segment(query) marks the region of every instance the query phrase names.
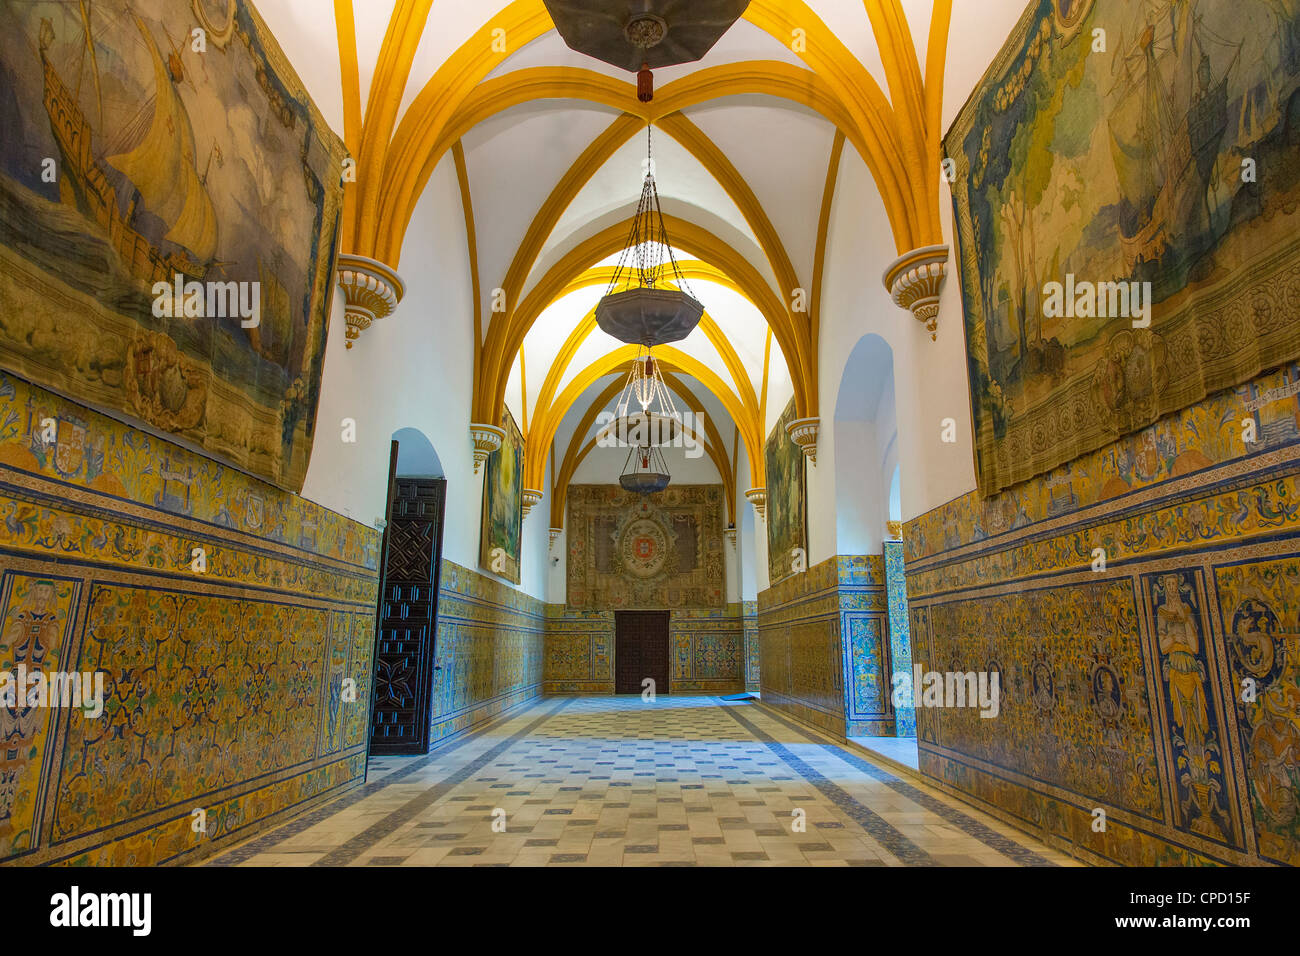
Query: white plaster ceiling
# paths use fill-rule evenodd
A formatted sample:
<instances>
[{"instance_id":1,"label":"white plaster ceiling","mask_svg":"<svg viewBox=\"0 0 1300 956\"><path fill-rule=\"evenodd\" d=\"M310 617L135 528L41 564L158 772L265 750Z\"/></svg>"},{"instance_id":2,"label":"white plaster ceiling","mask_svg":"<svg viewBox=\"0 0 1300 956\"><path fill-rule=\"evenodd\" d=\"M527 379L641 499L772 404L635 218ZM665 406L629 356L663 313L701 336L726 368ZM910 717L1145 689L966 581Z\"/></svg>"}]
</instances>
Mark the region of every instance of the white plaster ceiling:
<instances>
[{"instance_id":1,"label":"white plaster ceiling","mask_svg":"<svg viewBox=\"0 0 1300 956\"><path fill-rule=\"evenodd\" d=\"M584 101L552 99L521 104L483 121L463 138L476 229L483 326L486 333L493 289L501 285L523 236L552 189L579 156L618 116L617 110ZM828 120L798 104L764 95L743 95L698 104L683 111L739 170L781 239L801 284L811 292L818 220L834 130ZM656 180L664 211L708 229L748 260L782 301L789 301L749 225L727 193L700 162L661 129L655 131ZM545 271L584 238L631 215L639 195L646 138L640 131L611 156L574 197L547 239L525 283L525 293ZM333 128L342 132L341 74L333 5L320 0L257 0L258 6ZM433 3L415 52L398 119L450 55L508 6L506 0L439 0ZM600 297L598 288L572 294L546 310L525 339L529 409L524 411L518 361L508 387L508 404L533 418L538 391L563 340ZM692 287L743 362L755 393L761 392L767 327L757 309L725 287L694 280ZM699 62L655 71L656 89L702 68L753 60L774 60L807 69L806 63L781 40L742 19ZM964 89L971 88L1012 24L1000 8L995 26L982 25L982 1L956 0L948 62L959 64ZM887 97L888 86L863 0L809 0L808 7L871 74ZM492 78L535 67L575 67L634 82L631 74L571 51L553 30L516 49L507 34L508 57L491 73ZM395 4L394 0L355 0L354 13L362 108L367 107L374 68ZM778 416L793 390L784 359L773 340L766 427ZM923 71L932 0L902 0ZM679 346L728 382L731 376L716 350L698 330ZM560 387L597 357L620 344L598 331L587 340L566 371ZM961 105L950 87L944 103L946 119ZM580 416L586 406L580 401L569 416ZM974 33L978 49L966 42Z\"/></svg>"},{"instance_id":2,"label":"white plaster ceiling","mask_svg":"<svg viewBox=\"0 0 1300 956\"><path fill-rule=\"evenodd\" d=\"M468 132L463 139L477 238L478 259L484 315L490 314L493 290L501 285L532 220L554 187L589 143L607 127L617 114L601 106L571 101L548 100L523 104L493 116ZM511 310L519 303L506 303Z\"/></svg>"},{"instance_id":3,"label":"white plaster ceiling","mask_svg":"<svg viewBox=\"0 0 1300 956\"><path fill-rule=\"evenodd\" d=\"M835 135L834 127L818 114L795 104L780 104L768 96L750 95L721 98L683 111L689 119L701 128L737 169L754 192L781 239L800 281L808 288L812 281L817 230L829 156Z\"/></svg>"}]
</instances>

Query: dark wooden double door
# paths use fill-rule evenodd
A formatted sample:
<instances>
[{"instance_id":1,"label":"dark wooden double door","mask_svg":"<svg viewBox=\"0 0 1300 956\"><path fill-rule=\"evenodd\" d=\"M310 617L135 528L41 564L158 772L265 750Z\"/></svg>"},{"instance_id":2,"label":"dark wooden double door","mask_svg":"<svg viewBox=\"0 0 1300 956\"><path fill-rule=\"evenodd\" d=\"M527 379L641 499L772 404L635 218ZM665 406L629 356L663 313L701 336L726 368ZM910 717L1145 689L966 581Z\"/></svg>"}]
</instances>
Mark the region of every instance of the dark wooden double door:
<instances>
[{"instance_id":1,"label":"dark wooden double door","mask_svg":"<svg viewBox=\"0 0 1300 956\"><path fill-rule=\"evenodd\" d=\"M669 694L670 667L669 628L670 613L666 611L616 611L615 616L615 694L642 694L644 689L643 681L647 678L653 679L655 695Z\"/></svg>"},{"instance_id":2,"label":"dark wooden double door","mask_svg":"<svg viewBox=\"0 0 1300 956\"><path fill-rule=\"evenodd\" d=\"M371 755L418 754L428 753L431 694L434 674L439 573L446 494L446 479L397 477L393 480L390 514L385 530L382 587L378 619L374 697L370 747Z\"/></svg>"}]
</instances>

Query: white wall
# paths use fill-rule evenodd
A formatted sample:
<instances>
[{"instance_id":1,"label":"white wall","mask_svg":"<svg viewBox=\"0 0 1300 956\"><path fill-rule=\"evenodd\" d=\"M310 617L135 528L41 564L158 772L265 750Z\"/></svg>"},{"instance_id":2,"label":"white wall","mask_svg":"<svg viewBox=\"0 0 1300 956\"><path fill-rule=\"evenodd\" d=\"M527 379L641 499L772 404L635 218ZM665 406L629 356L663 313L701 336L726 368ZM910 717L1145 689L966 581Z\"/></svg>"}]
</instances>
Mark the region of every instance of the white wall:
<instances>
[{"instance_id":1,"label":"white wall","mask_svg":"<svg viewBox=\"0 0 1300 956\"><path fill-rule=\"evenodd\" d=\"M902 508L904 519L912 518L975 488L960 293L955 279L945 283L936 342L910 314L894 305L880 279L885 269L896 257L892 236L878 224L885 221L884 205L865 164L852 149L844 151L828 236L821 315L819 398L826 446L819 441L819 468L823 454L835 461L835 429L827 436L826 421L835 408L848 359L862 336L874 332L887 342L893 353L893 402L898 430L897 455L903 471ZM810 524L815 530L810 541L810 563L834 554L828 543L831 521L824 513L836 505L832 476L820 474L809 482ZM958 441L951 444L941 442L942 419L956 420ZM872 485L879 486L885 462L879 462ZM879 493L887 495L887 483Z\"/></svg>"},{"instance_id":2,"label":"white wall","mask_svg":"<svg viewBox=\"0 0 1300 956\"><path fill-rule=\"evenodd\" d=\"M766 532L762 523L758 518L752 506L746 501L740 513L739 530L737 540L737 547L740 570L740 601L755 601L759 589L755 547L756 535Z\"/></svg>"},{"instance_id":3,"label":"white wall","mask_svg":"<svg viewBox=\"0 0 1300 956\"><path fill-rule=\"evenodd\" d=\"M417 428L431 441L448 482L443 557L478 571L478 559L483 471L475 475L468 429L472 396L472 308L469 264L460 194L450 156L435 169L408 228L398 271L406 284L406 294L394 314L377 322L346 350L343 298L336 286L330 322L315 443L302 496L369 525L382 516L385 502L389 441L394 432L403 427ZM521 563L522 590L539 597L545 594L546 520L525 519ZM356 443L342 442L342 419L356 420Z\"/></svg>"},{"instance_id":4,"label":"white wall","mask_svg":"<svg viewBox=\"0 0 1300 956\"><path fill-rule=\"evenodd\" d=\"M404 244L399 273L406 283L406 294L394 314L375 323L346 350L343 295L336 286L323 374L317 436L302 495L370 525L383 513L390 436L403 426L419 429L433 445L448 480L448 508L444 555L457 563L474 565L466 542L477 544L478 507L464 507L481 493L481 478L473 474L471 448L467 431L471 394L472 322L469 269L460 199L451 162L440 163L416 209ZM341 441L340 421L345 418L355 419L357 440L354 444Z\"/></svg>"},{"instance_id":5,"label":"white wall","mask_svg":"<svg viewBox=\"0 0 1300 956\"><path fill-rule=\"evenodd\" d=\"M951 193L942 181L939 208L944 240L950 246L949 273L941 298L937 341L933 341L920 323L892 303L880 277L897 255L883 203L866 165L850 146L842 157L828 236L820 313L821 317L819 401L823 422L816 467L809 470L810 563L829 557L837 496L833 477L820 471L823 457L835 462L837 428L827 428L850 354L862 336L875 331L893 350L894 386L891 397L899 434L891 449L888 435L877 435L884 452L875 480L884 498L884 517L888 516L888 492L895 464L901 466L901 515L907 521L975 488L969 395L960 289L956 271L957 250L953 235ZM1026 7L1025 0L982 0L955 3L948 47L943 110L945 131L988 67ZM942 425L948 417L956 423L957 442L941 441ZM888 416L882 399L881 419ZM908 11L915 30L920 26Z\"/></svg>"}]
</instances>

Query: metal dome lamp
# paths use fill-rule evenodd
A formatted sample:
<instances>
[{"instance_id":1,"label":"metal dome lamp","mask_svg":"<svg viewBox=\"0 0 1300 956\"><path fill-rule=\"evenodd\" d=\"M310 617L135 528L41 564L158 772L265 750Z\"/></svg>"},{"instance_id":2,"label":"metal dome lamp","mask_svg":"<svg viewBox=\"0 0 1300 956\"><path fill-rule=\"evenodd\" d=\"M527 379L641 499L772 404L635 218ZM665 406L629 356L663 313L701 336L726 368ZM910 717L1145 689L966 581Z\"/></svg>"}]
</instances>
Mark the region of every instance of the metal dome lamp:
<instances>
[{"instance_id":1,"label":"metal dome lamp","mask_svg":"<svg viewBox=\"0 0 1300 956\"><path fill-rule=\"evenodd\" d=\"M651 149L651 132L648 127L646 173L640 198L630 231L609 286L596 308L596 322L602 330L623 342L650 347L683 339L698 325L704 307L692 294L676 261L664 222L656 187Z\"/></svg>"}]
</instances>

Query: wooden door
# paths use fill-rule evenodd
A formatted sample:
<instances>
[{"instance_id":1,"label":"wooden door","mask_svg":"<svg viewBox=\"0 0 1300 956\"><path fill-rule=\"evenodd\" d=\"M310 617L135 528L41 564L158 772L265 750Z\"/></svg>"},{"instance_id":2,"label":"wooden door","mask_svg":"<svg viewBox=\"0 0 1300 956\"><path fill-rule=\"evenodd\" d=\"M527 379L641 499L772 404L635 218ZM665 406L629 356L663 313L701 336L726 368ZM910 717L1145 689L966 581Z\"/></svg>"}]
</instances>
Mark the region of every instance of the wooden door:
<instances>
[{"instance_id":1,"label":"wooden door","mask_svg":"<svg viewBox=\"0 0 1300 956\"><path fill-rule=\"evenodd\" d=\"M666 611L617 611L615 615L615 694L642 694L644 678L652 678L656 695L668 694L670 669L669 630L670 613Z\"/></svg>"},{"instance_id":2,"label":"wooden door","mask_svg":"<svg viewBox=\"0 0 1300 956\"><path fill-rule=\"evenodd\" d=\"M446 489L445 478L394 478L391 513L385 532L385 553L378 626L373 720L371 726L370 754L427 754L437 615L437 599Z\"/></svg>"}]
</instances>

